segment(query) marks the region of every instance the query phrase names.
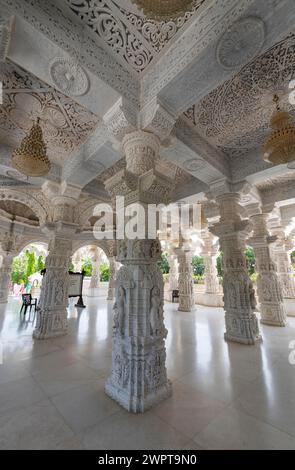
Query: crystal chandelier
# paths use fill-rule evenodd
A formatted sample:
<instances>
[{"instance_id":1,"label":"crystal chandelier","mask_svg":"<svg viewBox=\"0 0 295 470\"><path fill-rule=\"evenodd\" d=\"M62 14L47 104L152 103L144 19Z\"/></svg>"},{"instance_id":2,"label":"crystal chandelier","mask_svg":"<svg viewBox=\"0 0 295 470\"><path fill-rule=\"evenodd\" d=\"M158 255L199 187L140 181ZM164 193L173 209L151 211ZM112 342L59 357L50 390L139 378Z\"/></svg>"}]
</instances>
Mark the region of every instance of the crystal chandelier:
<instances>
[{"instance_id":1,"label":"crystal chandelier","mask_svg":"<svg viewBox=\"0 0 295 470\"><path fill-rule=\"evenodd\" d=\"M39 117L36 123L34 123L29 133L21 142L19 147L12 153L12 164L16 169L27 176L36 177L47 175L50 170L51 165L46 153L46 146L43 139L43 134L39 122Z\"/></svg>"},{"instance_id":2,"label":"crystal chandelier","mask_svg":"<svg viewBox=\"0 0 295 470\"><path fill-rule=\"evenodd\" d=\"M193 0L132 0L132 2L136 4L140 10L142 10L145 16L148 18L160 21L163 21L176 18L183 15L192 8Z\"/></svg>"},{"instance_id":3,"label":"crystal chandelier","mask_svg":"<svg viewBox=\"0 0 295 470\"><path fill-rule=\"evenodd\" d=\"M289 113L280 109L279 102L279 98L276 94L273 99L276 105L276 113L271 117L270 125L273 130L271 134L266 141L263 147L263 159L266 161L276 165L289 163L295 160L295 126L291 121L291 117Z\"/></svg>"}]
</instances>

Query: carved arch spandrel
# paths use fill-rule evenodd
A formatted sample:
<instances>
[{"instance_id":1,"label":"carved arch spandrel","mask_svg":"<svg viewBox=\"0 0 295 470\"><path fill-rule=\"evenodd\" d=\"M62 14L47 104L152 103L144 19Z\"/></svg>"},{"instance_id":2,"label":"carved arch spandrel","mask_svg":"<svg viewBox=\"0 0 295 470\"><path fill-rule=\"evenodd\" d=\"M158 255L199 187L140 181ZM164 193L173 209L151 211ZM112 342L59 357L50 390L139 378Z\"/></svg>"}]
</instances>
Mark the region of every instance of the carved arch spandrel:
<instances>
[{"instance_id":1,"label":"carved arch spandrel","mask_svg":"<svg viewBox=\"0 0 295 470\"><path fill-rule=\"evenodd\" d=\"M21 203L29 207L39 219L39 224L41 225L47 221L51 221L51 212L49 204L45 199L42 194L34 192L27 192L19 190L13 189L4 188L0 188L0 200L7 200L16 201Z\"/></svg>"}]
</instances>

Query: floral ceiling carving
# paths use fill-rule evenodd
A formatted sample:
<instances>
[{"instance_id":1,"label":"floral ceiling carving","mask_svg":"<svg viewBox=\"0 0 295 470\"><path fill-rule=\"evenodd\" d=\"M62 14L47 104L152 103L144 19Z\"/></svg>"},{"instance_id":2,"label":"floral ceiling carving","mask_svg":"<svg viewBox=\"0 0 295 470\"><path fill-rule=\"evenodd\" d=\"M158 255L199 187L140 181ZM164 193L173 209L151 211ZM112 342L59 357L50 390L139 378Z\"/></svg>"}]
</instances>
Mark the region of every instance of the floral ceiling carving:
<instances>
[{"instance_id":1,"label":"floral ceiling carving","mask_svg":"<svg viewBox=\"0 0 295 470\"><path fill-rule=\"evenodd\" d=\"M203 98L200 103L189 108L184 114L197 128L199 133L210 143L224 152L232 158L239 157L251 151L259 151L269 132L269 122L274 110L274 105L272 101L273 95L276 91L281 97L281 105L295 116L295 109L288 101L289 87L289 82L295 78L295 64L294 60L295 46L295 35L291 33L288 37L271 47L268 51L257 57L241 69L239 73Z\"/></svg>"},{"instance_id":2,"label":"floral ceiling carving","mask_svg":"<svg viewBox=\"0 0 295 470\"><path fill-rule=\"evenodd\" d=\"M171 40L206 0L195 0L191 11L187 12L182 16L174 20L158 22L153 20L148 20L144 17L142 12L135 7L129 0L94 0L90 2L87 0L65 0L69 7L79 18L91 28L107 48L111 49L118 59L125 65L126 64L134 70L139 73L143 72L148 65L153 61L164 47L169 44Z\"/></svg>"},{"instance_id":3,"label":"floral ceiling carving","mask_svg":"<svg viewBox=\"0 0 295 470\"><path fill-rule=\"evenodd\" d=\"M54 163L62 165L71 153L76 150L89 136L98 122L98 118L68 97L18 67L9 63L1 64L0 75L0 80L3 84L3 104L0 108L0 139L2 144L16 147L32 125L33 121L40 116L45 141L47 145L49 158Z\"/></svg>"}]
</instances>

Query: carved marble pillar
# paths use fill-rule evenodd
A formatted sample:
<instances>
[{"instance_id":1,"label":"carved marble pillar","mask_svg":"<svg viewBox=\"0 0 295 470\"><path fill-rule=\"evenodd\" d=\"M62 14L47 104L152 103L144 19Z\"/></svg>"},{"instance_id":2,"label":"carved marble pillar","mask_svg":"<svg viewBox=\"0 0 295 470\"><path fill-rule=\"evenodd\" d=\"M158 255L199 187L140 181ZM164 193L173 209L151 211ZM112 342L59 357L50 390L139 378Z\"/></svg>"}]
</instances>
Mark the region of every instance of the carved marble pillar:
<instances>
[{"instance_id":1,"label":"carved marble pillar","mask_svg":"<svg viewBox=\"0 0 295 470\"><path fill-rule=\"evenodd\" d=\"M108 289L108 293L107 300L114 300L115 290L115 286L117 271L117 264L115 257L111 257L109 258L110 268L109 282Z\"/></svg>"},{"instance_id":2,"label":"carved marble pillar","mask_svg":"<svg viewBox=\"0 0 295 470\"><path fill-rule=\"evenodd\" d=\"M168 259L169 265L169 292L171 292L178 289L178 264L177 257L174 253L169 253Z\"/></svg>"},{"instance_id":3,"label":"carved marble pillar","mask_svg":"<svg viewBox=\"0 0 295 470\"><path fill-rule=\"evenodd\" d=\"M72 264L73 262L75 272L81 272L83 262L82 264L82 262L81 257L79 253L79 251L77 251L77 252L72 258Z\"/></svg>"},{"instance_id":4,"label":"carved marble pillar","mask_svg":"<svg viewBox=\"0 0 295 470\"><path fill-rule=\"evenodd\" d=\"M282 291L275 265L271 258L269 245L276 240L276 237L269 236L266 223L269 214L254 214L250 219L253 224L253 234L249 241L249 243L253 246L256 260L256 267L258 275L257 280L257 291L260 304L261 318L261 323L277 326L286 326L286 313L283 301Z\"/></svg>"},{"instance_id":5,"label":"carved marble pillar","mask_svg":"<svg viewBox=\"0 0 295 470\"><path fill-rule=\"evenodd\" d=\"M245 240L248 234L249 226L249 221L241 218L240 212L241 206L239 205L240 197L239 193L226 193L216 197L216 201L219 205L220 217L219 222L210 227L210 231L215 235L219 237L220 247L223 253L223 283L226 332L224 336L226 340L247 344L253 344L260 339L258 321L255 313L256 303L253 286L248 274L245 253Z\"/></svg>"},{"instance_id":6,"label":"carved marble pillar","mask_svg":"<svg viewBox=\"0 0 295 470\"><path fill-rule=\"evenodd\" d=\"M99 251L97 247L95 247L94 252L92 259L92 274L90 282L90 289L95 289L99 287L100 281L100 269L101 263Z\"/></svg>"},{"instance_id":7,"label":"carved marble pillar","mask_svg":"<svg viewBox=\"0 0 295 470\"><path fill-rule=\"evenodd\" d=\"M7 303L8 299L11 273L13 258L19 253L22 243L22 239L21 235L16 234L13 222L8 232L0 233L0 255L2 256L2 260L0 268L0 303Z\"/></svg>"},{"instance_id":8,"label":"carved marble pillar","mask_svg":"<svg viewBox=\"0 0 295 470\"><path fill-rule=\"evenodd\" d=\"M203 245L201 255L203 257L205 269L204 273L205 287L205 294L218 294L220 291L219 282L217 274L216 262L217 252L217 247L214 243L214 237L207 229L203 231L202 236Z\"/></svg>"},{"instance_id":9,"label":"carved marble pillar","mask_svg":"<svg viewBox=\"0 0 295 470\"><path fill-rule=\"evenodd\" d=\"M161 246L158 239L149 239L146 224L142 238L118 240L117 260L123 264L117 275L115 292L112 367L111 374L105 386L106 393L128 410L136 413L143 412L171 394L171 386L167 378L165 340L167 332L164 325L163 312L163 277L157 264L161 256ZM159 140L153 134L141 131L137 131L126 135L123 140L123 147L126 157L127 169L120 171L105 184L112 197L120 195L125 197L125 208L134 203L140 203L144 211L143 218L139 217L137 226L143 227L147 220L147 205L151 203L166 202L172 184L169 179L157 173L154 168L159 152Z\"/></svg>"},{"instance_id":10,"label":"carved marble pillar","mask_svg":"<svg viewBox=\"0 0 295 470\"><path fill-rule=\"evenodd\" d=\"M13 259L16 254L17 253L10 252L6 253L2 251L2 263L0 269L0 304L3 303L7 303L8 299L11 272Z\"/></svg>"},{"instance_id":11,"label":"carved marble pillar","mask_svg":"<svg viewBox=\"0 0 295 470\"><path fill-rule=\"evenodd\" d=\"M277 271L279 279L281 285L283 298L290 299L294 299L295 303L295 281L294 274L291 263L290 255L290 251L292 251L293 246L289 246L289 241L285 237L283 227L272 230L272 233L278 237L273 245L273 253L275 261L277 265Z\"/></svg>"},{"instance_id":12,"label":"carved marble pillar","mask_svg":"<svg viewBox=\"0 0 295 470\"><path fill-rule=\"evenodd\" d=\"M48 255L45 262L45 272L41 288L37 319L33 337L37 339L47 339L67 334L67 307L68 303L69 269L72 251L72 240L77 228L75 222L75 200L71 198L58 196L52 199L53 207L53 223L46 224L43 229L50 239L48 250Z\"/></svg>"},{"instance_id":13,"label":"carved marble pillar","mask_svg":"<svg viewBox=\"0 0 295 470\"><path fill-rule=\"evenodd\" d=\"M66 334L67 330L67 309L68 303L69 267L72 249L72 241L68 233L58 229L51 234L51 238L48 249L48 255L45 262L45 267L46 271L42 282L37 320L35 329L32 336L37 339L46 339Z\"/></svg>"},{"instance_id":14,"label":"carved marble pillar","mask_svg":"<svg viewBox=\"0 0 295 470\"><path fill-rule=\"evenodd\" d=\"M192 254L190 250L186 249L183 244L181 247L175 250L177 254L179 275L178 279L179 299L179 305L178 310L184 312L188 312L192 311L195 307L195 302L193 285Z\"/></svg>"}]
</instances>

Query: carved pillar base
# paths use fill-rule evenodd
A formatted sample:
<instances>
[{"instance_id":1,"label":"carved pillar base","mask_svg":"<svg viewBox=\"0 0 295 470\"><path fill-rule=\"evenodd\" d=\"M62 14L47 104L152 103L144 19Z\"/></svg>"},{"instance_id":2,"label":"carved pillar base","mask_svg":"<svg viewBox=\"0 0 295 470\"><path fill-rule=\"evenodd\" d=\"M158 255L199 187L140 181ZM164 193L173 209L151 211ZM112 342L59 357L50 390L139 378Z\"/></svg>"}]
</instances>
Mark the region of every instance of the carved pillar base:
<instances>
[{"instance_id":1,"label":"carved pillar base","mask_svg":"<svg viewBox=\"0 0 295 470\"><path fill-rule=\"evenodd\" d=\"M53 312L52 310L48 311L42 310L38 313L36 325L35 329L33 332L33 337L36 339L48 339L60 336L67 334L67 309L66 308Z\"/></svg>"},{"instance_id":2,"label":"carved pillar base","mask_svg":"<svg viewBox=\"0 0 295 470\"><path fill-rule=\"evenodd\" d=\"M106 393L129 411L136 413L143 412L171 394L171 385L167 379L165 342L167 331L164 326L163 313L163 280L162 275L156 263L160 258L161 248L158 240L131 240L120 242L120 246L118 259L123 265L118 272L116 284L116 299L114 307L114 327L111 377L107 381L105 388Z\"/></svg>"},{"instance_id":3,"label":"carved pillar base","mask_svg":"<svg viewBox=\"0 0 295 470\"><path fill-rule=\"evenodd\" d=\"M32 336L37 339L47 339L67 334L67 316L68 294L69 277L68 270L71 257L72 241L68 239L55 235L50 242L48 255L45 264L46 272L43 279L40 296L38 315L35 329Z\"/></svg>"},{"instance_id":4,"label":"carved pillar base","mask_svg":"<svg viewBox=\"0 0 295 470\"><path fill-rule=\"evenodd\" d=\"M11 272L13 259L14 258L14 254L10 254L4 253L6 254L3 254L2 264L0 268L0 304L8 303L9 288Z\"/></svg>"},{"instance_id":5,"label":"carved pillar base","mask_svg":"<svg viewBox=\"0 0 295 470\"><path fill-rule=\"evenodd\" d=\"M105 384L105 392L129 412L138 413L142 413L149 409L172 394L172 384L167 380L166 371L162 369L166 359L165 347L162 341L149 340L144 338L138 339L129 338L125 342L115 343L113 353L115 356L115 361L113 361L112 374Z\"/></svg>"}]
</instances>

